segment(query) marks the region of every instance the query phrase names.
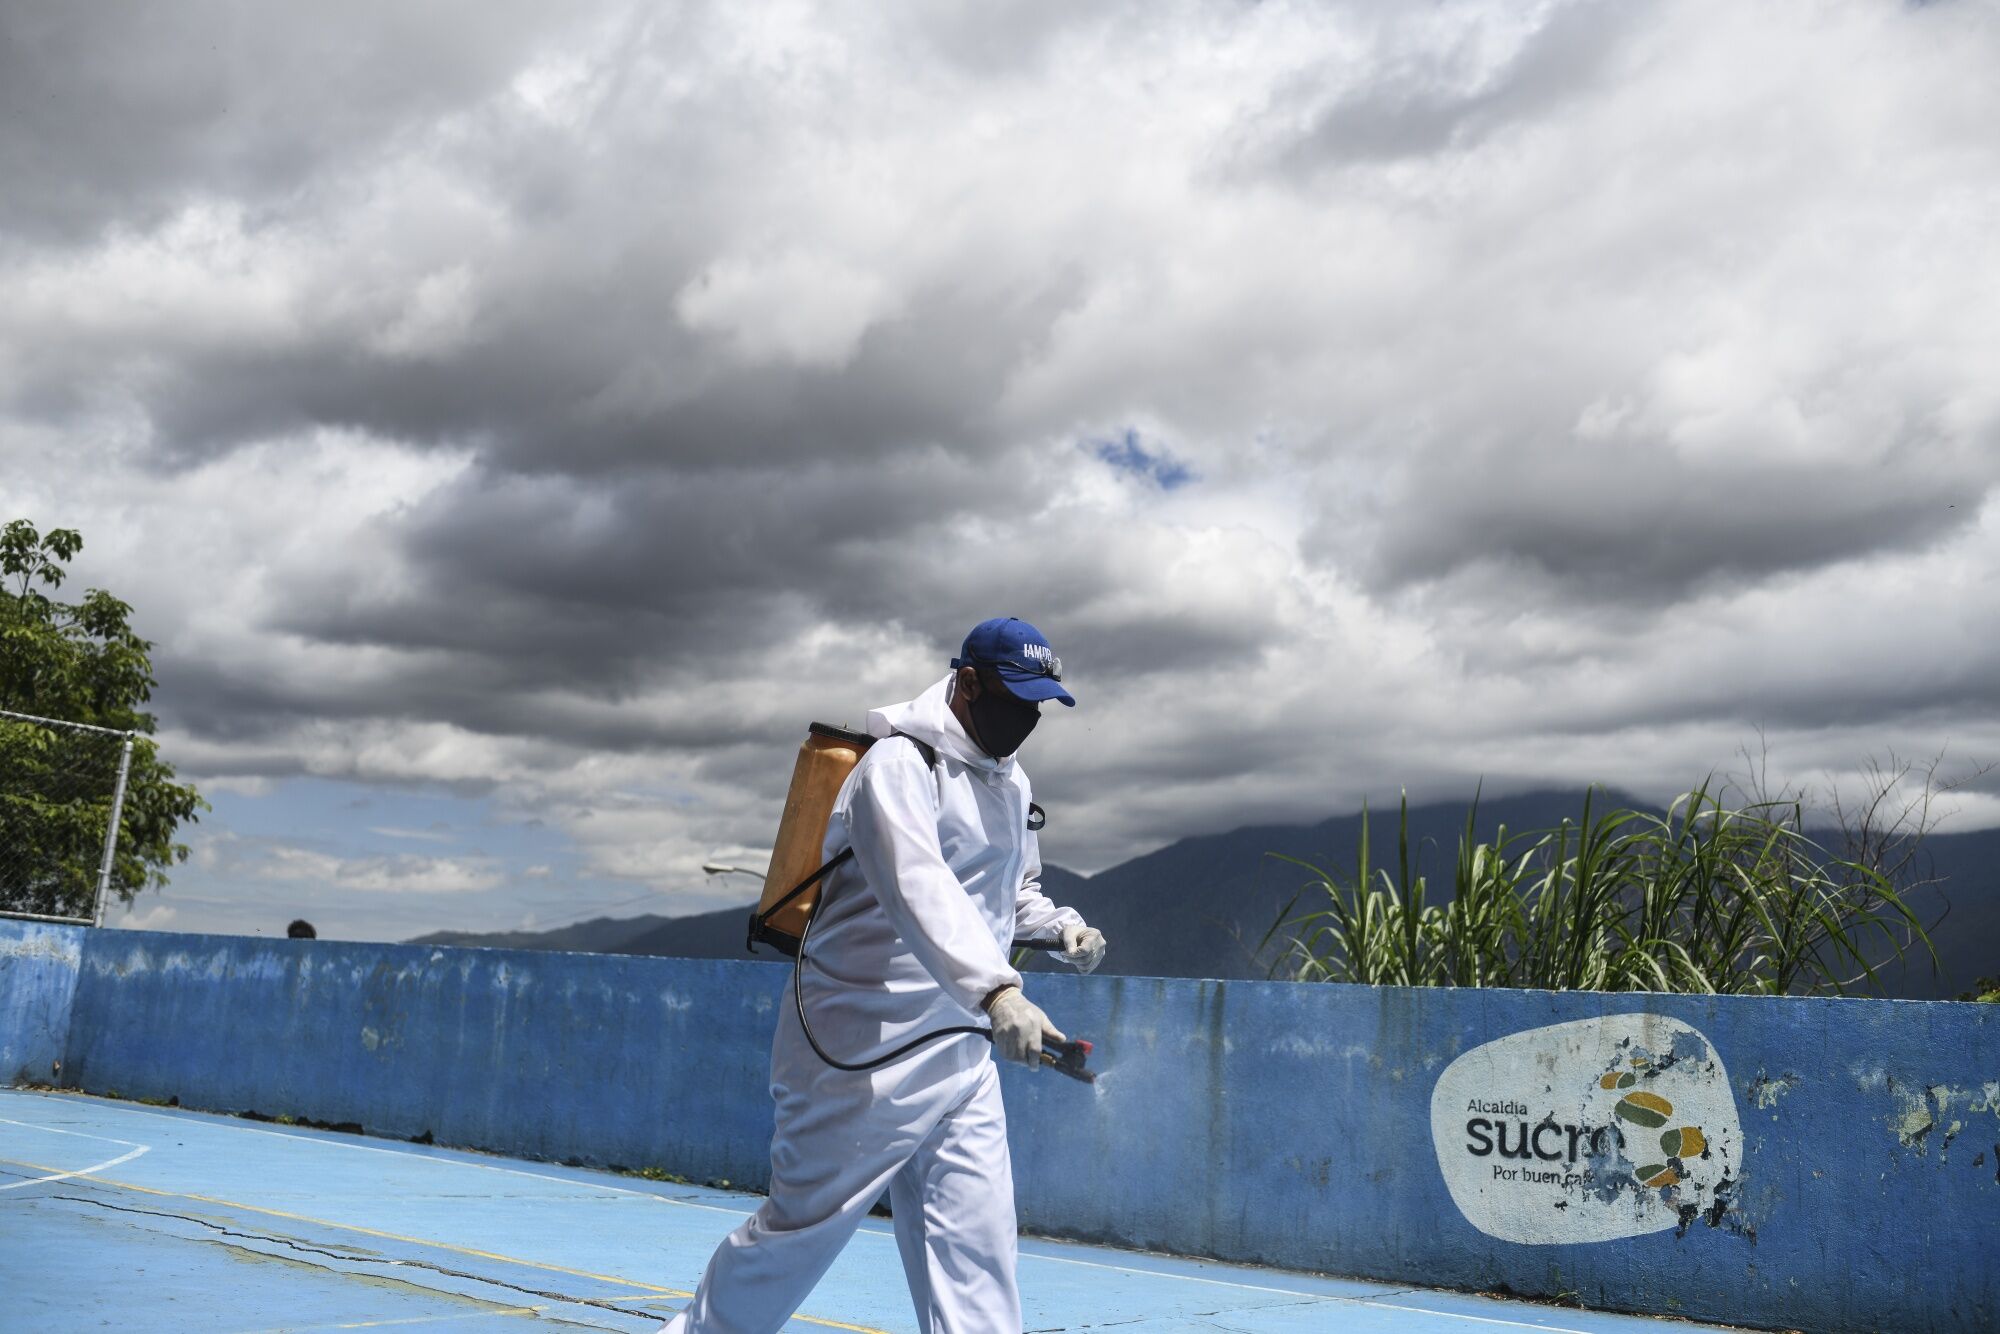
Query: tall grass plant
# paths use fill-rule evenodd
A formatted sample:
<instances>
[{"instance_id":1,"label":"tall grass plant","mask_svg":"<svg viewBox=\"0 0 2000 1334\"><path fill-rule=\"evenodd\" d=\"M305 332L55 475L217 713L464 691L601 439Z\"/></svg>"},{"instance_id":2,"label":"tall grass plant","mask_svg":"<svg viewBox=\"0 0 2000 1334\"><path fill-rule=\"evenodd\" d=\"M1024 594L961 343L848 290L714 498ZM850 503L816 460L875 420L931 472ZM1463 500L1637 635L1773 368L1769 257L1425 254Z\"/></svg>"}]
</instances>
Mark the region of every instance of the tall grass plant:
<instances>
[{"instance_id":1,"label":"tall grass plant","mask_svg":"<svg viewBox=\"0 0 2000 1334\"><path fill-rule=\"evenodd\" d=\"M1928 936L1888 876L1862 862L1838 858L1804 834L1799 803L1767 800L1730 805L1704 785L1682 796L1664 813L1598 808L1595 790L1585 796L1581 819L1544 831L1512 834L1502 825L1490 843L1476 837L1477 800L1469 810L1447 886L1434 886L1413 857L1405 796L1392 860L1378 865L1364 808L1356 867L1349 877L1289 857L1308 877L1266 936L1263 947L1280 946L1272 976L1302 981L1695 993L1840 994L1875 984L1875 966L1912 948L1930 951Z\"/></svg>"}]
</instances>

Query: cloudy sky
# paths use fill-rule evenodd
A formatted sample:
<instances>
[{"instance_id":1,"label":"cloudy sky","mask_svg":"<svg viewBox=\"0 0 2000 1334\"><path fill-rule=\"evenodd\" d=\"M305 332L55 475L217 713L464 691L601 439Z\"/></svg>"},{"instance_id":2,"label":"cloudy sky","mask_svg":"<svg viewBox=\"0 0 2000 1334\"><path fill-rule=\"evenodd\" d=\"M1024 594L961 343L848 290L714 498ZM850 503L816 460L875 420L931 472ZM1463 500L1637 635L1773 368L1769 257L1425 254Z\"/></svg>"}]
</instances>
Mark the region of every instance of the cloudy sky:
<instances>
[{"instance_id":1,"label":"cloudy sky","mask_svg":"<svg viewBox=\"0 0 2000 1334\"><path fill-rule=\"evenodd\" d=\"M123 920L174 929L279 930L296 911L352 938L711 908L755 893L698 866L768 844L801 729L917 693L980 617L1018 613L1049 633L1079 699L1029 743L1051 860L1093 871L1188 833L1327 816L1359 804L1601 782L1662 799L1764 741L1776 776L1820 783L1882 753L2000 759L2000 80L2000 8L1989 0L1319 3L410 4L54 6L4 0L0 22L0 514L84 531L76 581L117 591L155 642L163 748L215 803L174 883ZM1974 787L1956 827L2000 823L2000 802Z\"/></svg>"}]
</instances>

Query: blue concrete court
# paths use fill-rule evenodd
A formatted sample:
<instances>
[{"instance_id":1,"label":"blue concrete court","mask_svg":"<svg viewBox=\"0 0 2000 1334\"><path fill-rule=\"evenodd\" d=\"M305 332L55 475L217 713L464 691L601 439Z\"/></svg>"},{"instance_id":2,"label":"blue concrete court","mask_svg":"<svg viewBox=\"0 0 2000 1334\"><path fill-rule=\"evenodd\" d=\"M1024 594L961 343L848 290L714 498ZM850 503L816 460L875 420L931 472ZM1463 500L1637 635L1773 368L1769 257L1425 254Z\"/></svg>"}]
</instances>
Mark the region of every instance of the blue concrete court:
<instances>
[{"instance_id":1,"label":"blue concrete court","mask_svg":"<svg viewBox=\"0 0 2000 1334\"><path fill-rule=\"evenodd\" d=\"M0 1330L63 1331L102 1328L215 1332L386 1328L466 1331L532 1322L573 1329L646 1331L682 1304L715 1242L757 1203L750 1195L68 1094L0 1089ZM1021 1269L1029 1330L1199 1330L1265 1334L1336 1330L1396 1332L1691 1330L1711 1328L1030 1239L1023 1240ZM887 1220L870 1220L788 1330L910 1331L914 1326Z\"/></svg>"}]
</instances>

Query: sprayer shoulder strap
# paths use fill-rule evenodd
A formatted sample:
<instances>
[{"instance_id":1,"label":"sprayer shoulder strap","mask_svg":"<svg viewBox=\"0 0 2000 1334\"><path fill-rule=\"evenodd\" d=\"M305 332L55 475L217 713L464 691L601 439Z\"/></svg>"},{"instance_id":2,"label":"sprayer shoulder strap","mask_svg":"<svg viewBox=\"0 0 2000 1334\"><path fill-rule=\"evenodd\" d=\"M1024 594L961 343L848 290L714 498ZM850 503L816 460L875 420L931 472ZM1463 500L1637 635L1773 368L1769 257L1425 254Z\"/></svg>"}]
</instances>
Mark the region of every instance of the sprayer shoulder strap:
<instances>
[{"instance_id":1,"label":"sprayer shoulder strap","mask_svg":"<svg viewBox=\"0 0 2000 1334\"><path fill-rule=\"evenodd\" d=\"M937 752L932 745L906 733L892 732L892 736L907 740L915 747L933 773L937 771ZM1046 826L1046 812L1038 804L1030 802L1026 828L1032 832L1038 832ZM822 868L821 874L832 867L830 863L828 868Z\"/></svg>"},{"instance_id":2,"label":"sprayer shoulder strap","mask_svg":"<svg viewBox=\"0 0 2000 1334\"><path fill-rule=\"evenodd\" d=\"M836 868L854 856L854 850L851 844L815 870L790 890L761 915L767 917L790 902L815 884L820 882ZM908 741L914 746L925 761L928 768L935 772L937 767L937 755L934 747L919 739L900 732L891 734Z\"/></svg>"},{"instance_id":3,"label":"sprayer shoulder strap","mask_svg":"<svg viewBox=\"0 0 2000 1334\"><path fill-rule=\"evenodd\" d=\"M934 746L903 732L894 732L890 735L907 740L915 747L934 774L937 769L937 754ZM1046 812L1037 804L1030 801L1026 826L1030 832L1038 832L1046 826ZM817 874L823 874L831 868L831 863Z\"/></svg>"},{"instance_id":4,"label":"sprayer shoulder strap","mask_svg":"<svg viewBox=\"0 0 2000 1334\"><path fill-rule=\"evenodd\" d=\"M909 741L916 748L930 770L935 772L937 768L937 753L934 746L906 733L894 732L890 735Z\"/></svg>"}]
</instances>

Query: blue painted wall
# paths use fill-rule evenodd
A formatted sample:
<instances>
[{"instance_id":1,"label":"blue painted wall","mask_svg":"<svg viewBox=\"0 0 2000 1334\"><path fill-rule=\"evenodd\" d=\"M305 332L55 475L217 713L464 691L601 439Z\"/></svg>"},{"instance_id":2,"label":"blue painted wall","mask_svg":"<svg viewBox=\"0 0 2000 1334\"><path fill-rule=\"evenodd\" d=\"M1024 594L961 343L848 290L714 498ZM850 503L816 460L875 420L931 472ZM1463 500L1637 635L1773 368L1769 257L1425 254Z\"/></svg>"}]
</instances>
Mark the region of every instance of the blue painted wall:
<instances>
[{"instance_id":1,"label":"blue painted wall","mask_svg":"<svg viewBox=\"0 0 2000 1334\"><path fill-rule=\"evenodd\" d=\"M81 928L0 919L0 1078L16 1084L59 1083L84 938Z\"/></svg>"},{"instance_id":2,"label":"blue painted wall","mask_svg":"<svg viewBox=\"0 0 2000 1334\"><path fill-rule=\"evenodd\" d=\"M101 931L88 940L74 1007L67 1074L73 1087L140 1098L178 1098L182 1106L296 1117L540 1159L631 1167L660 1166L703 1181L765 1182L772 1121L765 1089L778 971L728 962Z\"/></svg>"},{"instance_id":3,"label":"blue painted wall","mask_svg":"<svg viewBox=\"0 0 2000 1334\"><path fill-rule=\"evenodd\" d=\"M1022 1225L1035 1232L1361 1276L1542 1295L1574 1294L1588 1305L1795 1328L1993 1330L2000 1319L2000 1007L1930 1003L1390 989L1167 979L1035 976L1030 987L1060 1026L1099 1042L1099 1086L1009 1069L1006 1078ZM179 1099L184 1106L291 1115L547 1159L663 1168L696 1179L762 1185L770 1125L765 1054L786 971L745 963L77 931L82 943L62 1082L96 1092ZM1700 1028L1726 1065L1743 1128L1739 1188L1717 1222L1594 1244L1524 1245L1495 1240L1468 1224L1447 1192L1430 1133L1430 1098L1440 1072L1468 1048L1529 1028L1643 1010ZM15 973L40 967L18 925L0 925L0 998L20 992ZM19 1046L10 1003L0 1053Z\"/></svg>"},{"instance_id":4,"label":"blue painted wall","mask_svg":"<svg viewBox=\"0 0 2000 1334\"><path fill-rule=\"evenodd\" d=\"M1079 1097L1067 1080L1011 1076L1007 1090L1024 1227L1154 1249L1389 1279L1545 1296L1574 1294L1586 1305L1790 1328L1834 1330L2000 1330L2000 1006L1882 1001L1448 990L1054 977L1035 979L1036 998L1068 1032L1103 1037L1103 1094ZM1728 1069L1745 1137L1735 1203L1716 1223L1596 1244L1522 1245L1485 1237L1462 1216L1446 1190L1430 1134L1430 1095L1443 1068L1467 1048L1549 1024L1643 1011L1675 1017L1705 1032Z\"/></svg>"}]
</instances>

